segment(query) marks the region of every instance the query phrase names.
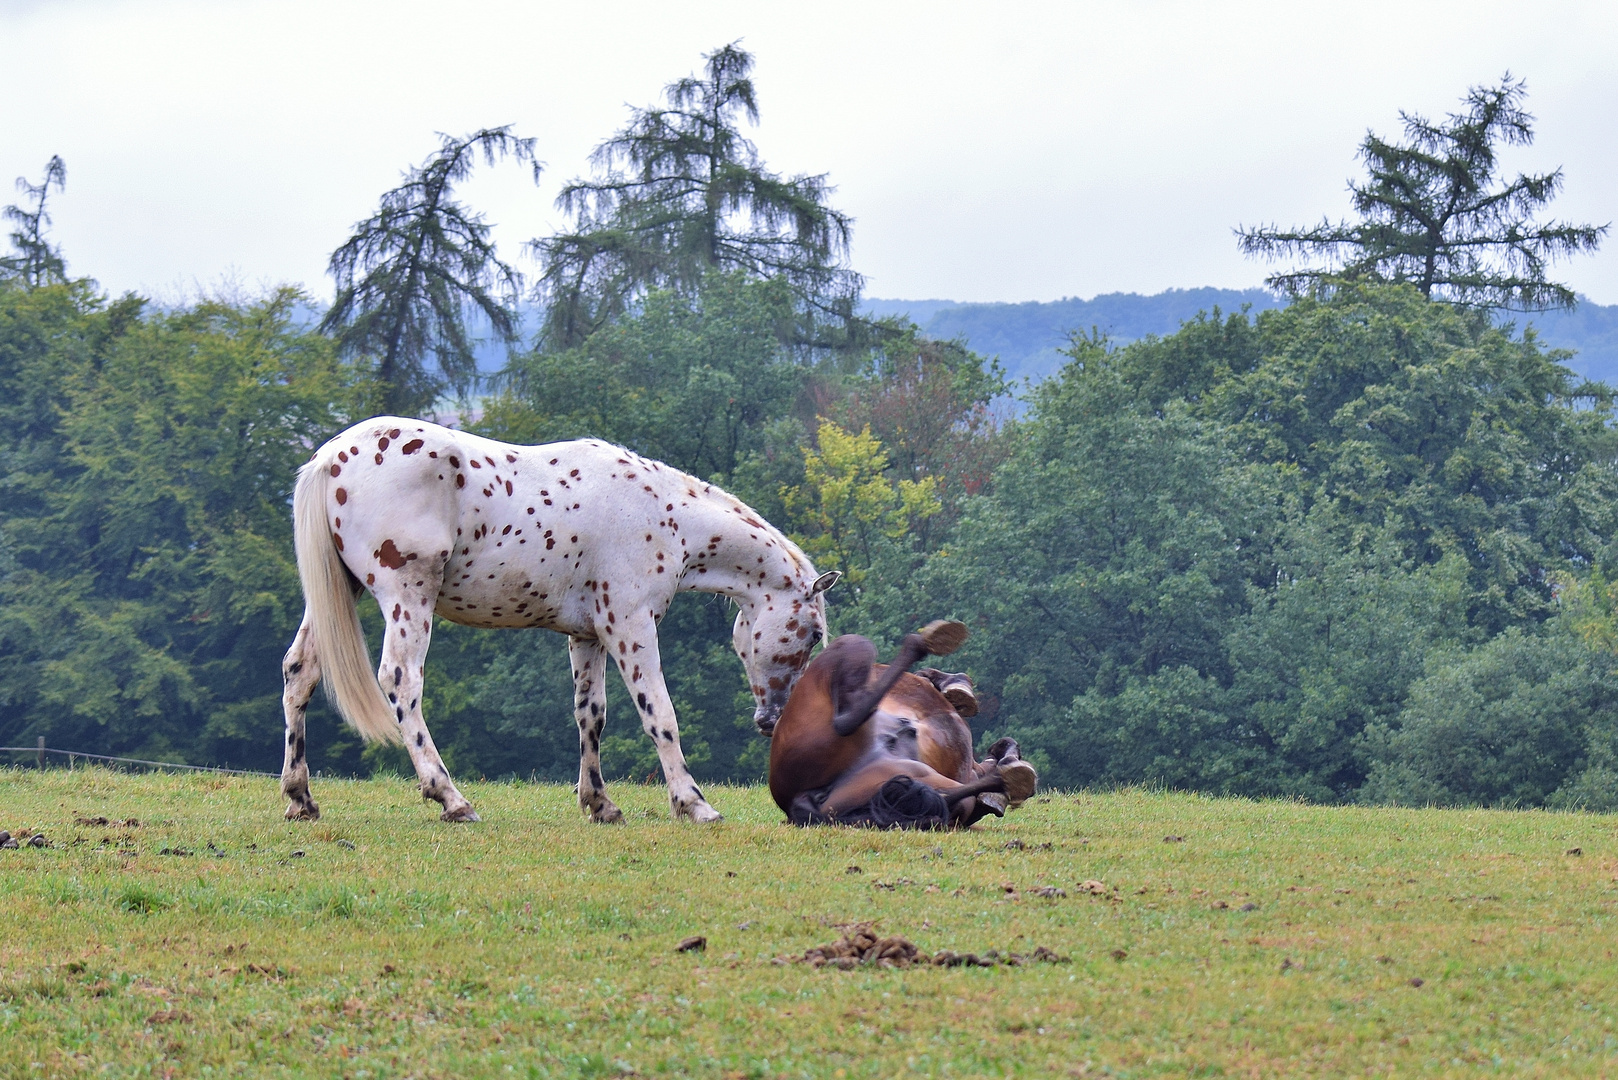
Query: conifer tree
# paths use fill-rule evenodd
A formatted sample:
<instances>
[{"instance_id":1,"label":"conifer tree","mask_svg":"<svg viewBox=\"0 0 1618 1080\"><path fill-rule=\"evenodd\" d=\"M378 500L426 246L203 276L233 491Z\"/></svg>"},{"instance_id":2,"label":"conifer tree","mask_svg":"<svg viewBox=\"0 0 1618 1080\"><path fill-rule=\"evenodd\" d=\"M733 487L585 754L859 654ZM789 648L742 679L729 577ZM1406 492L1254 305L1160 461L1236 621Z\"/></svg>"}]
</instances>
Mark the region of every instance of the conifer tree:
<instances>
[{"instance_id":1,"label":"conifer tree","mask_svg":"<svg viewBox=\"0 0 1618 1080\"><path fill-rule=\"evenodd\" d=\"M508 156L531 165L537 182L542 165L534 159L532 139L518 138L505 126L478 131L459 139L441 135L442 145L420 168L410 168L402 185L383 194L377 213L356 225L352 236L331 256L328 269L337 284L336 298L321 324L346 355L373 357L384 411L409 414L426 408L449 387L464 396L476 380L476 361L466 319L480 313L498 337L510 344L518 332L514 307L523 285L517 271L499 259L484 218L454 200L454 186L469 175L480 151L487 165Z\"/></svg>"},{"instance_id":2,"label":"conifer tree","mask_svg":"<svg viewBox=\"0 0 1618 1080\"><path fill-rule=\"evenodd\" d=\"M683 78L665 88L666 106L634 110L629 125L599 146L591 157L596 177L572 181L559 195L558 207L573 217L573 229L532 243L544 269L539 291L547 304L546 343L555 348L572 347L656 288L693 296L710 271L741 271L753 277L786 279L798 297L810 325L849 323L862 281L842 264L848 249L852 219L826 204L832 190L824 175L783 177L764 168L755 146L741 134L741 122L759 122L751 55L733 43L706 54L703 75Z\"/></svg>"},{"instance_id":3,"label":"conifer tree","mask_svg":"<svg viewBox=\"0 0 1618 1080\"><path fill-rule=\"evenodd\" d=\"M1395 144L1368 131L1359 154L1370 176L1349 186L1359 222L1324 222L1311 228L1280 229L1273 226L1236 230L1243 253L1272 258L1293 254L1321 260L1315 265L1270 275L1266 284L1294 294L1342 280L1412 283L1426 298L1470 306L1531 311L1573 307L1577 299L1571 289L1546 279L1547 264L1559 257L1597 248L1608 227L1533 220L1562 188L1562 170L1536 175L1520 174L1508 182L1499 174L1498 147L1531 145L1533 117L1522 108L1527 85L1506 73L1498 86L1472 87L1464 100L1465 110L1440 123L1400 111L1407 142Z\"/></svg>"},{"instance_id":4,"label":"conifer tree","mask_svg":"<svg viewBox=\"0 0 1618 1080\"><path fill-rule=\"evenodd\" d=\"M46 237L46 230L51 223L46 207L51 187L60 193L65 187L65 166L61 158L53 155L46 166L44 177L39 185L30 184L25 177L17 177L16 186L26 197L32 208L25 209L16 205L7 205L3 211L4 217L16 226L10 236L14 254L0 259L0 271L19 278L32 288L65 281L65 264L58 247L52 245Z\"/></svg>"}]
</instances>

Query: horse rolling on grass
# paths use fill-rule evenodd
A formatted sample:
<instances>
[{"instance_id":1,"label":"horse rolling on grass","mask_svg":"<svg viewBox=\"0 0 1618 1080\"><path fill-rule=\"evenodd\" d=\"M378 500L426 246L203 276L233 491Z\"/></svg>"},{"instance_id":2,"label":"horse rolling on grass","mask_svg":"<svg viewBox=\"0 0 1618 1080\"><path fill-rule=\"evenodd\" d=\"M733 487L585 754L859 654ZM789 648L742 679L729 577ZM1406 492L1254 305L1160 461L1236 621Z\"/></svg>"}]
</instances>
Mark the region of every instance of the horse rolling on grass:
<instances>
[{"instance_id":1,"label":"horse rolling on grass","mask_svg":"<svg viewBox=\"0 0 1618 1080\"><path fill-rule=\"evenodd\" d=\"M824 594L839 574L817 574L801 550L744 504L713 485L609 443L589 439L533 446L511 445L412 419L382 416L355 425L322 446L300 472L294 496L295 547L307 610L283 663L286 740L282 784L289 820L320 816L309 789L304 715L322 676L341 715L368 740L403 743L415 767L423 797L440 802L444 821L476 821L479 817L448 775L421 714L422 681L433 615L476 628L548 628L568 635L580 747L579 804L592 821L618 821L623 816L606 794L598 757L605 716L605 668L614 662L659 753L675 818L718 821L687 769L660 664L657 628L677 591L724 593L739 606L732 637L756 699L755 724L767 735L826 628ZM366 588L375 596L387 625L379 667L374 677L355 602Z\"/></svg>"},{"instance_id":2,"label":"horse rolling on grass","mask_svg":"<svg viewBox=\"0 0 1618 1080\"><path fill-rule=\"evenodd\" d=\"M1011 738L996 741L982 762L973 762L971 731L962 717L976 714L977 703L967 676L928 669L912 674L908 669L926 655L948 655L966 641L967 629L963 623L939 621L905 637L892 664L879 665L870 640L853 634L837 638L809 664L780 717L772 738L769 779L772 797L795 825L830 823L929 828L969 825L991 812L997 816L1025 801L1034 791L1038 778Z\"/></svg>"}]
</instances>

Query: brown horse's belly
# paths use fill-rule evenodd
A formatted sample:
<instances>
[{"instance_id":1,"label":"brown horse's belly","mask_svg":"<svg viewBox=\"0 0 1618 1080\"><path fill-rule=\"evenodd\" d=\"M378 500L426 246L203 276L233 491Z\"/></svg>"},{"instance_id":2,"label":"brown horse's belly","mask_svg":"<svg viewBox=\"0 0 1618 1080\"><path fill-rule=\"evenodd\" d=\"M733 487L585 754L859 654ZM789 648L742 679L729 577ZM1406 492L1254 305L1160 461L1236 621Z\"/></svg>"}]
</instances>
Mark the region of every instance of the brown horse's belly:
<instances>
[{"instance_id":1,"label":"brown horse's belly","mask_svg":"<svg viewBox=\"0 0 1618 1080\"><path fill-rule=\"evenodd\" d=\"M941 775L965 782L973 778L972 737L968 727L930 683L918 676L908 674L878 706L884 711L910 720L917 728L917 759Z\"/></svg>"}]
</instances>

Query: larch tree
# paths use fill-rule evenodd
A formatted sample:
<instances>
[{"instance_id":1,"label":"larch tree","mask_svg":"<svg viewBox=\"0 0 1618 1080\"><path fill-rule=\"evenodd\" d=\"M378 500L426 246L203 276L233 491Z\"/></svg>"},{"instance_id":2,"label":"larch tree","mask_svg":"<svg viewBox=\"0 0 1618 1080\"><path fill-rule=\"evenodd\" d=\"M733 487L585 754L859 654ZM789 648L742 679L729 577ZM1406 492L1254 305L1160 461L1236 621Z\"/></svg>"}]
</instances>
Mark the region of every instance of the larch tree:
<instances>
[{"instance_id":1,"label":"larch tree","mask_svg":"<svg viewBox=\"0 0 1618 1080\"><path fill-rule=\"evenodd\" d=\"M1310 228L1281 229L1273 226L1236 230L1242 252L1271 259L1294 255L1315 260L1315 264L1270 275L1267 285L1295 294L1343 280L1413 284L1425 297L1465 306L1529 311L1574 307L1576 294L1546 277L1548 264L1559 257L1596 250L1608 227L1534 220L1563 187L1562 170L1507 179L1500 174L1499 148L1532 144L1534 119L1523 107L1527 85L1506 74L1498 85L1470 88L1463 109L1439 123L1402 111L1406 142L1390 142L1368 131L1359 153L1369 177L1349 184L1358 221L1325 222Z\"/></svg>"},{"instance_id":2,"label":"larch tree","mask_svg":"<svg viewBox=\"0 0 1618 1080\"><path fill-rule=\"evenodd\" d=\"M531 243L544 269L539 292L548 309L544 341L552 348L571 348L658 288L693 296L711 271L742 272L751 277L784 279L791 285L807 318L806 343L814 344L814 329L850 323L863 280L845 266L852 220L826 204L832 190L824 175L779 176L765 168L753 143L742 135L741 124L759 122L751 55L733 43L706 54L703 74L681 79L665 88L666 106L634 110L629 124L593 151L594 178L570 182L558 197L558 207L573 218L571 229Z\"/></svg>"},{"instance_id":3,"label":"larch tree","mask_svg":"<svg viewBox=\"0 0 1618 1080\"><path fill-rule=\"evenodd\" d=\"M46 166L44 177L39 185L30 184L25 177L17 177L16 188L26 196L29 207L9 205L3 209L4 218L15 226L10 236L14 254L0 259L0 271L19 278L32 288L65 281L65 264L59 248L50 243L45 233L52 221L47 212L47 202L52 187L59 193L65 189L65 166L61 158L53 155Z\"/></svg>"},{"instance_id":4,"label":"larch tree","mask_svg":"<svg viewBox=\"0 0 1618 1080\"><path fill-rule=\"evenodd\" d=\"M358 223L349 239L331 255L328 270L336 282L336 296L320 327L334 337L344 355L373 357L383 410L410 414L429 407L447 388L465 396L477 378L475 340L469 332L468 317L480 313L498 337L509 344L518 336L515 306L523 288L520 273L499 259L485 219L456 201L454 186L468 177L480 154L489 166L506 156L531 166L537 183L542 166L534 157L533 140L516 137L507 126L478 131L459 139L441 135L442 145L422 166L409 169L402 185L383 194L376 214Z\"/></svg>"}]
</instances>

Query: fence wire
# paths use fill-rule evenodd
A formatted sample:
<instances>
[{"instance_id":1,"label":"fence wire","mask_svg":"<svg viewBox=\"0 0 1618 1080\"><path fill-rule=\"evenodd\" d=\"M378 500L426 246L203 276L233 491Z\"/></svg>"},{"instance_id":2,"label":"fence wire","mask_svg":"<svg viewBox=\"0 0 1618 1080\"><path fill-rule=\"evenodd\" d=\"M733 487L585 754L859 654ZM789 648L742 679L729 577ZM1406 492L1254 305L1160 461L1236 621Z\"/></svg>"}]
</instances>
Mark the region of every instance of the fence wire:
<instances>
[{"instance_id":1,"label":"fence wire","mask_svg":"<svg viewBox=\"0 0 1618 1080\"><path fill-rule=\"evenodd\" d=\"M45 747L41 745L33 747L0 747L0 752L6 752L35 755L39 766L44 768L47 754L68 758L69 768L79 759L90 761L137 765L153 768L181 770L222 774L276 778L277 774L253 770L203 766L103 755Z\"/></svg>"}]
</instances>

